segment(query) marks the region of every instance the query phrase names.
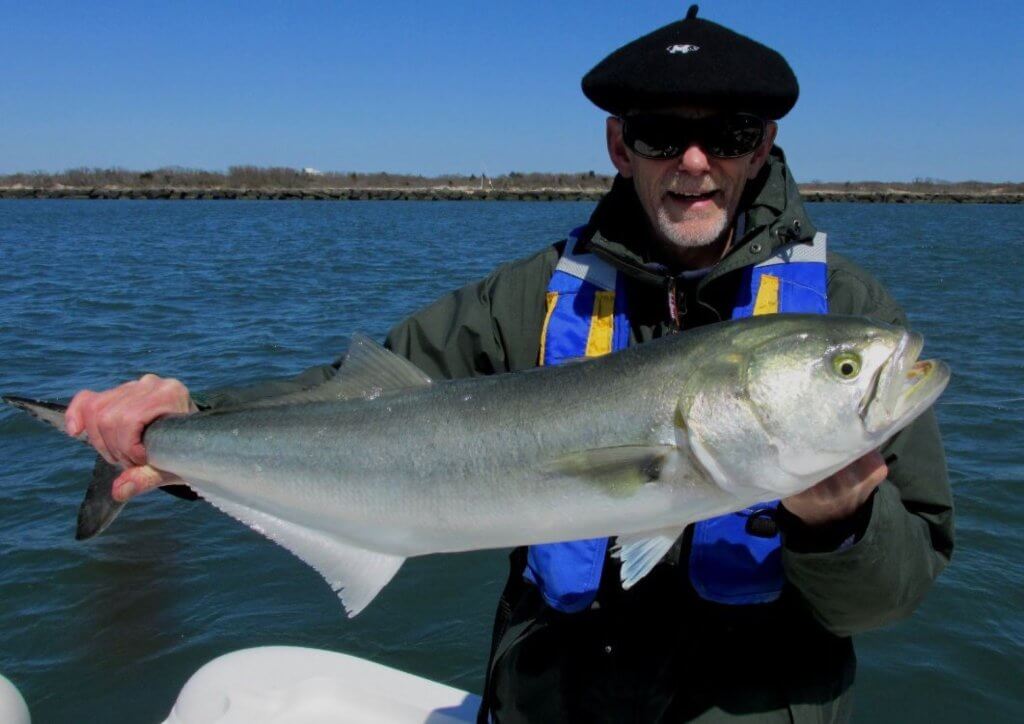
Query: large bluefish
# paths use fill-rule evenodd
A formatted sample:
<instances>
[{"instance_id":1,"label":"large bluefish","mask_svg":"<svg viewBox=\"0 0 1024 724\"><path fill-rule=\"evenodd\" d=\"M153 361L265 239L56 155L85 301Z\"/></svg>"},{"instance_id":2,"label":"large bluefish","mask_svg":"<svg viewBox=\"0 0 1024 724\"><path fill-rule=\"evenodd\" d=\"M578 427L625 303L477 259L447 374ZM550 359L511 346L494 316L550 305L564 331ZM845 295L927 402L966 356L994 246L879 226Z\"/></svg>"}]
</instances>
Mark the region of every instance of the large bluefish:
<instances>
[{"instance_id":1,"label":"large bluefish","mask_svg":"<svg viewBox=\"0 0 1024 724\"><path fill-rule=\"evenodd\" d=\"M948 383L949 369L940 361L918 362L921 336L863 319L812 315L773 315L713 325L577 364L474 379L433 382L412 364L362 337L354 338L345 364L335 379L308 391L248 406L159 419L143 436L151 466L182 478L209 502L290 550L325 576L351 616L367 606L409 556L616 535L624 587L632 586L659 561L688 523L802 491L882 444L931 405ZM111 469L100 465L79 516L80 538L100 532L122 508L110 496ZM8 401L62 428L63 407L7 396Z\"/></svg>"}]
</instances>

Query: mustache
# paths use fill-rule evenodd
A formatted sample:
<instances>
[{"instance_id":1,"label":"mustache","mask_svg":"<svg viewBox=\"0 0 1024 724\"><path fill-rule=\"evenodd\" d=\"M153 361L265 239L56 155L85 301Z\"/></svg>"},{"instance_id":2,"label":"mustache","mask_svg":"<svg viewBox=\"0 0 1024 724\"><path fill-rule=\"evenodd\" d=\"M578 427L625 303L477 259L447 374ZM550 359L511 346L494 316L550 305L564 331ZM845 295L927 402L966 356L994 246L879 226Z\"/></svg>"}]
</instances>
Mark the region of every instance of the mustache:
<instances>
[{"instance_id":1,"label":"mustache","mask_svg":"<svg viewBox=\"0 0 1024 724\"><path fill-rule=\"evenodd\" d=\"M701 179L695 179L691 177L676 176L668 180L664 187L664 191L679 194L692 195L705 194L721 190L721 186L708 176Z\"/></svg>"}]
</instances>

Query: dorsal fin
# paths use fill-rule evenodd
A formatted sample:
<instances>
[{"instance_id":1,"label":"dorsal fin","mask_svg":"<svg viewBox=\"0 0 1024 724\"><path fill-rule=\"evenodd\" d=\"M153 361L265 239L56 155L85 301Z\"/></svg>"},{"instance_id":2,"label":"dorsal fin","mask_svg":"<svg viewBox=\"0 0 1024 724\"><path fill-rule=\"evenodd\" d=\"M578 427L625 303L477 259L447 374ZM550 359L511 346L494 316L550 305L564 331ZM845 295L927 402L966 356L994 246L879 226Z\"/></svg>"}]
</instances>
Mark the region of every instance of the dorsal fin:
<instances>
[{"instance_id":1,"label":"dorsal fin","mask_svg":"<svg viewBox=\"0 0 1024 724\"><path fill-rule=\"evenodd\" d=\"M258 407L309 402L356 399L374 399L386 393L432 385L432 379L408 360L388 350L367 336L356 332L351 338L348 351L343 364L334 377L310 389L246 404L245 407Z\"/></svg>"},{"instance_id":2,"label":"dorsal fin","mask_svg":"<svg viewBox=\"0 0 1024 724\"><path fill-rule=\"evenodd\" d=\"M349 349L344 363L338 375L326 384L337 384L345 393L344 398L373 397L383 393L404 389L428 386L432 384L431 378L407 359L392 352L365 335L357 333L351 337Z\"/></svg>"}]
</instances>

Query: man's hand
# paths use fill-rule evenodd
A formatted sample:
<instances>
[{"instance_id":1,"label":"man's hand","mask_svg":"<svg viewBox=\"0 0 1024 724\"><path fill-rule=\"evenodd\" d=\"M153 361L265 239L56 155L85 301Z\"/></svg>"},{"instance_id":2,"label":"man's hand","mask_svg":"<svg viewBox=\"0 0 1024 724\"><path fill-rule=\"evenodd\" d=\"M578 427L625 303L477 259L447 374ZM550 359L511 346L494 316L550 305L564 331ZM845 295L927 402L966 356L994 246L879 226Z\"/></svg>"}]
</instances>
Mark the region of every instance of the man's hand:
<instances>
[{"instance_id":1,"label":"man's hand","mask_svg":"<svg viewBox=\"0 0 1024 724\"><path fill-rule=\"evenodd\" d=\"M781 500L786 509L808 526L814 526L844 519L852 515L869 498L871 494L888 476L888 467L878 451L873 451L805 491Z\"/></svg>"},{"instance_id":2,"label":"man's hand","mask_svg":"<svg viewBox=\"0 0 1024 724\"><path fill-rule=\"evenodd\" d=\"M187 389L180 381L149 374L139 379L100 393L84 390L74 396L65 414L65 429L70 436L77 436L86 432L89 442L106 461L126 468L113 483L113 496L123 502L136 494L175 481L146 464L147 458L141 437L145 427L160 417L171 414L187 414L198 410Z\"/></svg>"}]
</instances>

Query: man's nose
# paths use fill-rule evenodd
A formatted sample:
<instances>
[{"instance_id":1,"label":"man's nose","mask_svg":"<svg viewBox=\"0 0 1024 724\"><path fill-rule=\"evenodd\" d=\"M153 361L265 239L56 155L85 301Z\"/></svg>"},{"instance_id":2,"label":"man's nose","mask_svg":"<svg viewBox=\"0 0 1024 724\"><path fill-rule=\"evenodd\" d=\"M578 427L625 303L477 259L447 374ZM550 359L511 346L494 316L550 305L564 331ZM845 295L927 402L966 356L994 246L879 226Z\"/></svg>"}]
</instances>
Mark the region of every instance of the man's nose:
<instances>
[{"instance_id":1,"label":"man's nose","mask_svg":"<svg viewBox=\"0 0 1024 724\"><path fill-rule=\"evenodd\" d=\"M687 174L698 175L707 173L710 169L709 155L696 143L691 143L679 158L679 169Z\"/></svg>"}]
</instances>

